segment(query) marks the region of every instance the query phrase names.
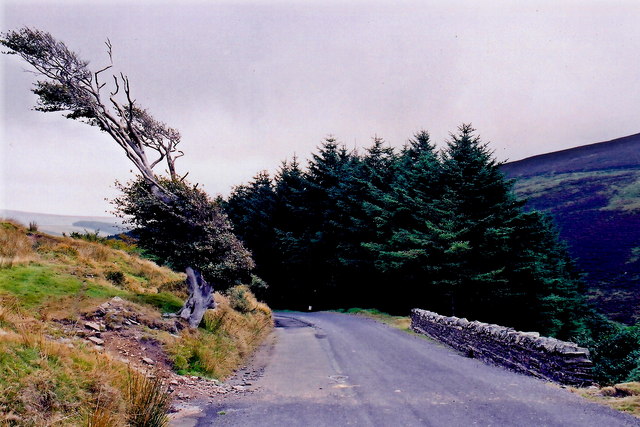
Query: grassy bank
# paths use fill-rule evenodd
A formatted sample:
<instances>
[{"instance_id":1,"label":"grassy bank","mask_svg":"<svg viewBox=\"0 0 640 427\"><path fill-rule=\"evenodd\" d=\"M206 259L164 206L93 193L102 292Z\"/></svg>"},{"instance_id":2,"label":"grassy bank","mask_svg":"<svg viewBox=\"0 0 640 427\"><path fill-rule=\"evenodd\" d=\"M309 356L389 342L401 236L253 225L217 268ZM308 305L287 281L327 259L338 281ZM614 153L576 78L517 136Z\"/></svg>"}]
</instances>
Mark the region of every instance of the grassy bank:
<instances>
[{"instance_id":1,"label":"grassy bank","mask_svg":"<svg viewBox=\"0 0 640 427\"><path fill-rule=\"evenodd\" d=\"M335 310L338 312L368 317L386 324L393 327L409 332L411 331L410 327L411 321L410 317L406 316L396 316L374 309L351 308L349 309L343 309Z\"/></svg>"},{"instance_id":2,"label":"grassy bank","mask_svg":"<svg viewBox=\"0 0 640 427\"><path fill-rule=\"evenodd\" d=\"M102 426L135 425L165 425L167 406L171 400L169 382L175 383L178 373L221 379L233 372L272 329L270 308L256 300L246 287L233 288L225 294L215 294L218 309L207 312L202 328L190 330L177 320L163 317L162 313L177 311L185 297L184 276L139 257L134 246L118 243L117 249L103 243L67 237L56 237L29 230L15 222L0 220L0 425L81 425Z\"/></svg>"},{"instance_id":3,"label":"grassy bank","mask_svg":"<svg viewBox=\"0 0 640 427\"><path fill-rule=\"evenodd\" d=\"M600 388L572 389L572 391L592 401L612 407L614 409L626 412L640 418L640 382L629 382Z\"/></svg>"}]
</instances>

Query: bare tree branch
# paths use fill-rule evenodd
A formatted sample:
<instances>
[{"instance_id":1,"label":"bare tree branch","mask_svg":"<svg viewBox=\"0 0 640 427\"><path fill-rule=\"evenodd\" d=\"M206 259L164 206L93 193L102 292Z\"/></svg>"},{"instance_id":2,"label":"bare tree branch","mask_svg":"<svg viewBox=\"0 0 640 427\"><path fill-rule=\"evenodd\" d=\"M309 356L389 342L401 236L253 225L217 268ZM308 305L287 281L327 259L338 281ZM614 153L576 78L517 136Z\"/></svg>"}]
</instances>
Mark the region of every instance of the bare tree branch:
<instances>
[{"instance_id":1,"label":"bare tree branch","mask_svg":"<svg viewBox=\"0 0 640 427\"><path fill-rule=\"evenodd\" d=\"M107 47L107 51L110 61L111 64L113 64L112 49L112 45L109 38L108 37L105 43L105 44Z\"/></svg>"},{"instance_id":2,"label":"bare tree branch","mask_svg":"<svg viewBox=\"0 0 640 427\"><path fill-rule=\"evenodd\" d=\"M88 62L82 60L63 43L54 39L49 33L28 28L24 28L0 34L0 44L8 48L10 53L19 55L35 69L36 73L49 80L39 83L34 91L39 96L37 110L49 112L56 111L65 112L65 117L81 121L98 127L110 135L115 142L124 149L126 155L146 180L162 192L152 168L165 161L172 179L176 179L175 160L183 155L180 151L176 156L176 146L180 140L179 133L153 118L148 112L139 106L133 97L129 78L124 74L114 75L108 105L101 101L100 92L108 83L100 81L100 75L113 67L113 48L109 38L105 43L110 64L93 72L88 69ZM159 158L152 163L148 162L145 148L158 152ZM117 100L122 86L124 98L122 104Z\"/></svg>"}]
</instances>

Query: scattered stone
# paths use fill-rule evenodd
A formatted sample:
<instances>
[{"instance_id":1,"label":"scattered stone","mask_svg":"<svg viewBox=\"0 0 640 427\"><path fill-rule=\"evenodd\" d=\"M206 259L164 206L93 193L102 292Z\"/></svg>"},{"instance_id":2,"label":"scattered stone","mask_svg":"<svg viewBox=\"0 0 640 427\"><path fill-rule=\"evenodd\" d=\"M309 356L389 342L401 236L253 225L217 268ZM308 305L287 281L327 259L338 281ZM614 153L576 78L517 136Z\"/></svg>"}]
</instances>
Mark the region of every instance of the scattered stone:
<instances>
[{"instance_id":1,"label":"scattered stone","mask_svg":"<svg viewBox=\"0 0 640 427\"><path fill-rule=\"evenodd\" d=\"M104 340L103 340L100 338L92 336L93 337L88 337L87 339L96 345L100 346L104 344Z\"/></svg>"},{"instance_id":2,"label":"scattered stone","mask_svg":"<svg viewBox=\"0 0 640 427\"><path fill-rule=\"evenodd\" d=\"M169 384L172 385L179 385L179 382L176 380L174 379L170 381Z\"/></svg>"},{"instance_id":3,"label":"scattered stone","mask_svg":"<svg viewBox=\"0 0 640 427\"><path fill-rule=\"evenodd\" d=\"M146 357L142 357L141 360L145 363L149 365L154 365L155 362L151 359Z\"/></svg>"},{"instance_id":4,"label":"scattered stone","mask_svg":"<svg viewBox=\"0 0 640 427\"><path fill-rule=\"evenodd\" d=\"M85 327L86 327L95 331L101 332L101 328L99 324L95 322L87 322L85 323Z\"/></svg>"}]
</instances>

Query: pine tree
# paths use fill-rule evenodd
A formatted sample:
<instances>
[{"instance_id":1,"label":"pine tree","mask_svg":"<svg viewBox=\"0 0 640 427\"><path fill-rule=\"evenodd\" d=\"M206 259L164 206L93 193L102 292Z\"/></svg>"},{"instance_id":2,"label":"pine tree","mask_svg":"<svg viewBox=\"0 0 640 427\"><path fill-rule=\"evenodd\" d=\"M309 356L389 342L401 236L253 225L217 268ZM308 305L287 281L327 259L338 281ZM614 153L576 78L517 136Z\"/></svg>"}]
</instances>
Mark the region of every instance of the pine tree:
<instances>
[{"instance_id":1,"label":"pine tree","mask_svg":"<svg viewBox=\"0 0 640 427\"><path fill-rule=\"evenodd\" d=\"M418 132L404 148L400 156L396 158L392 176L381 186L372 188L372 197L365 204L365 209L369 215L375 234L372 239L367 240L362 244L374 254L376 268L385 281L384 286L391 284L402 291L383 301L378 301L386 310L404 312L410 309L412 304L427 308L436 309L430 284L436 262L430 259L433 254L433 240L430 224L436 221L434 203L438 190L439 164L427 132Z\"/></svg>"},{"instance_id":2,"label":"pine tree","mask_svg":"<svg viewBox=\"0 0 640 427\"><path fill-rule=\"evenodd\" d=\"M270 285L269 300L270 305L277 308L289 308L306 309L309 305L313 305L312 299L313 295L312 290L306 280L311 266L310 247L310 213L307 202L309 183L295 156L291 162L284 162L275 177L275 206L273 219L275 238L275 250L279 258L277 262L270 265L271 275L275 278Z\"/></svg>"},{"instance_id":3,"label":"pine tree","mask_svg":"<svg viewBox=\"0 0 640 427\"><path fill-rule=\"evenodd\" d=\"M275 194L272 181L267 171L262 171L256 175L249 184L241 185L235 187L227 200L222 205L233 224L238 236L252 253L256 266L255 273L269 283L276 279L270 274L272 270L269 266L277 260L275 248L276 240L273 219L275 207ZM255 288L254 290L260 298L265 297L263 289Z\"/></svg>"},{"instance_id":4,"label":"pine tree","mask_svg":"<svg viewBox=\"0 0 640 427\"><path fill-rule=\"evenodd\" d=\"M305 175L308 182L308 188L306 200L308 212L309 254L311 260L308 281L313 290L313 301L317 306L334 308L340 305L339 301L349 300L350 290L340 287L345 272L340 256L349 244L349 207L352 196L352 172L358 163L356 157L344 147L340 147L334 138L328 137L321 146L318 153L313 155Z\"/></svg>"},{"instance_id":5,"label":"pine tree","mask_svg":"<svg viewBox=\"0 0 640 427\"><path fill-rule=\"evenodd\" d=\"M540 213L524 211L524 202L516 198L512 190L512 182L505 179L486 144L482 143L470 125L461 125L458 134L452 136L442 157L442 192L440 230L437 234L444 266L437 277L436 288L440 288L452 299L451 312L471 318L527 329L537 330L551 336L568 337L580 330L580 308L585 305L580 293L580 282L575 274L565 249L558 243L557 236L551 225Z\"/></svg>"}]
</instances>

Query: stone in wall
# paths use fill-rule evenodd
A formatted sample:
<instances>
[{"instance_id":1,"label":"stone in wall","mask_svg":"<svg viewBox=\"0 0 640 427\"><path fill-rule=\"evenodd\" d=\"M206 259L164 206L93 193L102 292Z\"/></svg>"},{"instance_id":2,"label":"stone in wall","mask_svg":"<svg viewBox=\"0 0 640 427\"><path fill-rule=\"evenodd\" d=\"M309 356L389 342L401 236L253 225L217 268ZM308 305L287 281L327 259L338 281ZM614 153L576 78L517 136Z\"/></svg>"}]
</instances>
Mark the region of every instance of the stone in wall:
<instances>
[{"instance_id":1,"label":"stone in wall","mask_svg":"<svg viewBox=\"0 0 640 427\"><path fill-rule=\"evenodd\" d=\"M512 328L454 317L447 317L426 310L414 309L411 315L411 328L418 333L425 334L454 348L469 356L523 373L563 384L583 386L592 384L592 363L589 357L589 351L572 343L546 337L541 337L539 333L517 331Z\"/></svg>"}]
</instances>

